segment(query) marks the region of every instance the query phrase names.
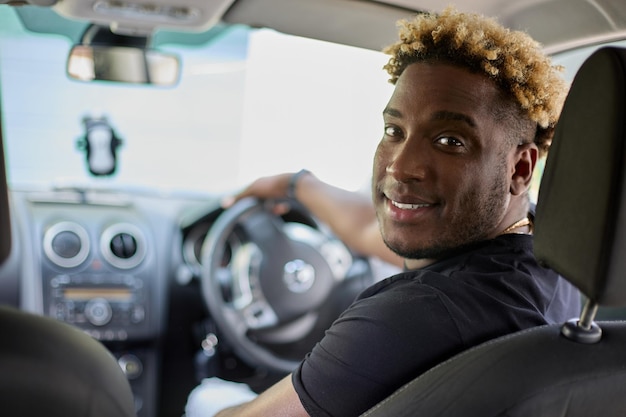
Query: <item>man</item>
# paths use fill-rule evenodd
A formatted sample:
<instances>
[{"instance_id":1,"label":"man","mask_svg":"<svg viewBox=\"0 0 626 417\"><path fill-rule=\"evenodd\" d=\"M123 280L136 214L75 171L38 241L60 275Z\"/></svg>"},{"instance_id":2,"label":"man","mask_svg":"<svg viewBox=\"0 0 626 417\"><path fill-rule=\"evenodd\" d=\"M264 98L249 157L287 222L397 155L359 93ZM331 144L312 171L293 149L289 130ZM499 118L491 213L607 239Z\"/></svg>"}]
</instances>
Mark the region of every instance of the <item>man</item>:
<instances>
[{"instance_id":1,"label":"man","mask_svg":"<svg viewBox=\"0 0 626 417\"><path fill-rule=\"evenodd\" d=\"M576 295L554 272L540 267L532 254L532 221L528 191L536 160L547 152L566 90L565 83L534 41L522 33L509 31L490 19L448 8L440 14L419 15L412 21L402 22L399 41L385 50L392 56L386 67L396 88L383 112L384 133L374 159L372 196L383 239L388 247L406 260L407 271L382 281L365 290L332 326L295 372L249 402L221 411L217 416L346 416L359 415L419 374L455 354L491 338L554 321L564 321L579 313Z\"/></svg>"}]
</instances>

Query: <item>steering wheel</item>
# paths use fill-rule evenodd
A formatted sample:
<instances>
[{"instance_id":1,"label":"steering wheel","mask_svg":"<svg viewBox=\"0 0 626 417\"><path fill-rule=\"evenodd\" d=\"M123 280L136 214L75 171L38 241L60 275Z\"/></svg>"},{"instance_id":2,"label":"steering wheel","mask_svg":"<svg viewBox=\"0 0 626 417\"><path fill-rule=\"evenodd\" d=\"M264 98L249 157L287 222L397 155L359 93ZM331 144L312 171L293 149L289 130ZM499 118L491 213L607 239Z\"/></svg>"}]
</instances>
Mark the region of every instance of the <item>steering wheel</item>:
<instances>
[{"instance_id":1,"label":"steering wheel","mask_svg":"<svg viewBox=\"0 0 626 417\"><path fill-rule=\"evenodd\" d=\"M270 205L252 198L239 201L220 214L212 226L202 246L201 259L202 271L201 275L202 291L208 309L222 336L230 342L235 353L248 364L286 373L293 372L305 355L322 336L323 332L358 293L374 280L367 260L354 257L341 241L315 227L298 222L288 222L272 212ZM298 353L289 355L290 347Z\"/></svg>"}]
</instances>

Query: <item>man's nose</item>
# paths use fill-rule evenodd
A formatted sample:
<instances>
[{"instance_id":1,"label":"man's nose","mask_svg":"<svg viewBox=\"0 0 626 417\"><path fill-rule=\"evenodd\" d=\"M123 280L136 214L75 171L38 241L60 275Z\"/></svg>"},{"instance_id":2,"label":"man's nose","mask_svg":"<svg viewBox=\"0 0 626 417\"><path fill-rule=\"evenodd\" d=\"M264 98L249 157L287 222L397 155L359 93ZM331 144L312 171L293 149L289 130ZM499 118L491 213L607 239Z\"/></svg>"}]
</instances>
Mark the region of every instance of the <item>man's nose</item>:
<instances>
[{"instance_id":1,"label":"man's nose","mask_svg":"<svg viewBox=\"0 0 626 417\"><path fill-rule=\"evenodd\" d=\"M424 141L416 140L409 138L394 150L391 160L386 169L387 173L393 177L398 181L402 182L415 181L422 181L427 178L430 163L429 150Z\"/></svg>"}]
</instances>

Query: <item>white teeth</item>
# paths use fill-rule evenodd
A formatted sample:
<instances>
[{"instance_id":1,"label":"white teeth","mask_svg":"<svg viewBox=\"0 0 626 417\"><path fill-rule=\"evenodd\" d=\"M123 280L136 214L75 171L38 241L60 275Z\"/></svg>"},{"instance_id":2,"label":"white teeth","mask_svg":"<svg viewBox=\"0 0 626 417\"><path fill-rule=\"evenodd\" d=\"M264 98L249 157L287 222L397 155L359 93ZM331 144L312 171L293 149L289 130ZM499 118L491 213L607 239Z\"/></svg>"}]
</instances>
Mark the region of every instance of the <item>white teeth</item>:
<instances>
[{"instance_id":1,"label":"white teeth","mask_svg":"<svg viewBox=\"0 0 626 417\"><path fill-rule=\"evenodd\" d=\"M430 206L428 205L430 204L411 204L401 203L391 200L391 203L395 206L401 209L409 210L412 209L417 209Z\"/></svg>"}]
</instances>

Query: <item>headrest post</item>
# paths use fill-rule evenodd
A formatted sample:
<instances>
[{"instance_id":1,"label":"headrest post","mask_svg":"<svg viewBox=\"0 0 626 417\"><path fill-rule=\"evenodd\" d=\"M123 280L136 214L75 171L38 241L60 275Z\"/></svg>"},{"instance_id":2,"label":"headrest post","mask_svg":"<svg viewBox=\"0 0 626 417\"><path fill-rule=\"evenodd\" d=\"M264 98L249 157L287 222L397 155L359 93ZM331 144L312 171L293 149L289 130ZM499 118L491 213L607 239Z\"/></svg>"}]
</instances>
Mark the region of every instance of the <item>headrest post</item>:
<instances>
[{"instance_id":1,"label":"headrest post","mask_svg":"<svg viewBox=\"0 0 626 417\"><path fill-rule=\"evenodd\" d=\"M592 301L588 299L585 303L583 307L579 321L578 326L587 331L591 329L594 320L598 310L598 303Z\"/></svg>"},{"instance_id":2,"label":"headrest post","mask_svg":"<svg viewBox=\"0 0 626 417\"><path fill-rule=\"evenodd\" d=\"M563 325L561 329L561 334L567 338L575 342L588 344L597 343L602 338L602 329L593 321L598 309L598 303L589 299L584 304L580 319L574 319L570 320Z\"/></svg>"}]
</instances>

